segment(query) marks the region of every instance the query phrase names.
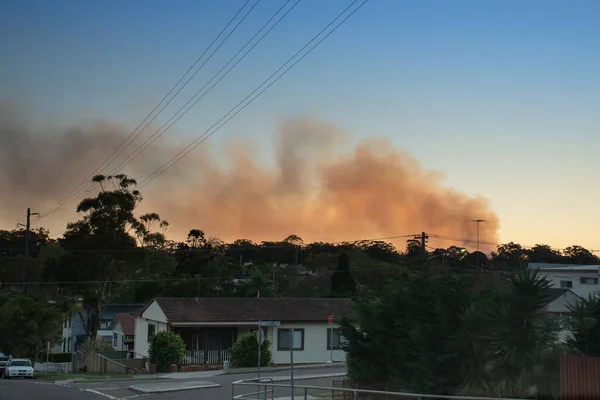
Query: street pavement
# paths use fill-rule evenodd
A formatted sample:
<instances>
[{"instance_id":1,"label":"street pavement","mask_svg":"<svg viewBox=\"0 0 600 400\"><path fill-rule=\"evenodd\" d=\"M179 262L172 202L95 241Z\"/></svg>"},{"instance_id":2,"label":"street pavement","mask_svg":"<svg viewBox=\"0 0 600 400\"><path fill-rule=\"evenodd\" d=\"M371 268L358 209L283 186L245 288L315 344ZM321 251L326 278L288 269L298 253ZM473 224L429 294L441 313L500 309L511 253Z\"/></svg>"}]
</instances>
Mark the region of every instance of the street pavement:
<instances>
[{"instance_id":1,"label":"street pavement","mask_svg":"<svg viewBox=\"0 0 600 400\"><path fill-rule=\"evenodd\" d=\"M67 400L101 400L101 397L95 394L68 387L61 386L50 383L42 383L34 381L24 381L16 380L0 380L0 400L21 400L25 399L36 400L54 399Z\"/></svg>"},{"instance_id":2,"label":"street pavement","mask_svg":"<svg viewBox=\"0 0 600 400\"><path fill-rule=\"evenodd\" d=\"M139 380L125 380L101 382L69 383L48 383L36 381L0 381L0 400L48 400L52 399L71 400L121 400L142 398L148 396L153 396L153 400L180 400L197 399L232 400L232 382L244 379L256 378L256 373L251 374L227 374L201 378L165 379L148 381L144 382ZM338 366L320 367L295 370L294 377L299 378L311 378L297 380L296 385L303 385L331 387L334 379L341 379L341 377L324 377L318 378L314 376L345 373L345 365ZM147 387L151 385L167 387L202 387L187 390L158 393L147 393L132 390L130 386ZM278 384L289 385L289 380L284 381L285 377L289 379L290 370L269 373L260 375L274 377ZM236 395L253 392L257 390L255 386L241 386L236 388ZM290 388L275 388L275 397L290 397ZM300 388L294 392L298 395L304 394Z\"/></svg>"}]
</instances>

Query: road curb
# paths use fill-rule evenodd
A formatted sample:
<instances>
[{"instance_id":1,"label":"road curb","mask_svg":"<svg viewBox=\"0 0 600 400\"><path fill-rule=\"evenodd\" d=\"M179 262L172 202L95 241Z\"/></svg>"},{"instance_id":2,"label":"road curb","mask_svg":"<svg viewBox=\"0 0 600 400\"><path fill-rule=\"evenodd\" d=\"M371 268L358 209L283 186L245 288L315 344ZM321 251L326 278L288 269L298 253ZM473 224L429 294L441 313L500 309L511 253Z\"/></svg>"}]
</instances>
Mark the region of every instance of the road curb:
<instances>
[{"instance_id":1,"label":"road curb","mask_svg":"<svg viewBox=\"0 0 600 400\"><path fill-rule=\"evenodd\" d=\"M314 364L306 365L294 365L294 370L310 369L325 368L331 368L343 366L346 366L347 363L337 362L335 363ZM232 375L241 374L256 373L258 368L254 367L252 368L238 368L223 370L225 375ZM277 372L286 371L291 369L289 365L287 366L275 367L271 367L261 368L261 373L267 374L273 372Z\"/></svg>"},{"instance_id":2,"label":"road curb","mask_svg":"<svg viewBox=\"0 0 600 400\"><path fill-rule=\"evenodd\" d=\"M182 391L200 389L221 387L221 385L212 382L204 381L200 381L198 382L190 382L187 386L186 384L180 385L173 387L168 387L162 388L158 387L154 387L146 385L146 387L139 385L132 385L128 388L136 392L146 394L150 394Z\"/></svg>"}]
</instances>

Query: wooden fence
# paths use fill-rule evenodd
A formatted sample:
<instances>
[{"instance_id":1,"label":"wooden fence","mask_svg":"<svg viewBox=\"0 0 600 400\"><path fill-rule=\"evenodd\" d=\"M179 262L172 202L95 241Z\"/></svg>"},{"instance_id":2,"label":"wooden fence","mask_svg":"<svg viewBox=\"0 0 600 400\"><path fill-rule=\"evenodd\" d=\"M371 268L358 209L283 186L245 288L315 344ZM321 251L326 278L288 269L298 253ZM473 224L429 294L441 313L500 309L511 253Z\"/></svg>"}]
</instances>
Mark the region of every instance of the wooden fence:
<instances>
[{"instance_id":1,"label":"wooden fence","mask_svg":"<svg viewBox=\"0 0 600 400\"><path fill-rule=\"evenodd\" d=\"M560 384L561 400L581 400L600 399L600 357L590 357L579 355L565 354L560 356Z\"/></svg>"}]
</instances>

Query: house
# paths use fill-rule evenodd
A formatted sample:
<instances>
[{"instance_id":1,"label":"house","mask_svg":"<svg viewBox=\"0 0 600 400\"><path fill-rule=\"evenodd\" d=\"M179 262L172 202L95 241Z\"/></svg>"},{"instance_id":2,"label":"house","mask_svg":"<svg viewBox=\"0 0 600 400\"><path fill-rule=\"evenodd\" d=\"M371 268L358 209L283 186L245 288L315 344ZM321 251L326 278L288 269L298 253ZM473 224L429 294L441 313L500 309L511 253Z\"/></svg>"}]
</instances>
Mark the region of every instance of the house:
<instances>
[{"instance_id":1,"label":"house","mask_svg":"<svg viewBox=\"0 0 600 400\"><path fill-rule=\"evenodd\" d=\"M569 306L577 303L582 298L576 295L571 289L563 288L551 288L547 290L545 310L548 314L561 318L566 317L569 313Z\"/></svg>"},{"instance_id":2,"label":"house","mask_svg":"<svg viewBox=\"0 0 600 400\"><path fill-rule=\"evenodd\" d=\"M91 329L92 320L88 315L86 310L81 310L81 315L77 312L72 313L71 315L64 318L63 323L62 343L61 347L63 352L73 352L77 350L82 343L86 340L87 336L86 329ZM98 332L98 337L111 342L113 341L113 332L109 327L116 315L120 313L125 313L132 312L144 307L146 304L107 304L102 312L99 323Z\"/></svg>"},{"instance_id":3,"label":"house","mask_svg":"<svg viewBox=\"0 0 600 400\"><path fill-rule=\"evenodd\" d=\"M112 331L112 345L115 350L124 351L134 351L135 323L137 315L144 309L140 309L132 313L121 313L117 314L107 329Z\"/></svg>"},{"instance_id":4,"label":"house","mask_svg":"<svg viewBox=\"0 0 600 400\"><path fill-rule=\"evenodd\" d=\"M253 331L257 331L260 323L263 330L265 339L269 340L273 364L290 364L290 342L294 349L294 363L320 363L345 360L345 354L341 347L341 338L337 324L328 324L330 314L336 320L343 316L353 317L353 305L350 299L318 298L165 298L156 298L136 317L135 328L135 348L136 356L148 356L149 341L156 332L172 330L181 335L186 345L186 364L219 364L229 359L227 351L241 334ZM293 329L293 340L290 341L290 329Z\"/></svg>"},{"instance_id":5,"label":"house","mask_svg":"<svg viewBox=\"0 0 600 400\"><path fill-rule=\"evenodd\" d=\"M536 270L542 275L556 288L562 288L571 289L578 297L586 298L590 295L597 294L600 290L599 280L600 276L600 265L583 265L561 264L539 263L529 263L529 269Z\"/></svg>"},{"instance_id":6,"label":"house","mask_svg":"<svg viewBox=\"0 0 600 400\"><path fill-rule=\"evenodd\" d=\"M568 319L570 311L570 306L575 304L582 298L576 295L571 289L565 288L551 288L546 291L547 295L544 310L550 315L556 318L560 325L560 330L558 333L558 342L565 342L570 335L571 332L569 328Z\"/></svg>"}]
</instances>

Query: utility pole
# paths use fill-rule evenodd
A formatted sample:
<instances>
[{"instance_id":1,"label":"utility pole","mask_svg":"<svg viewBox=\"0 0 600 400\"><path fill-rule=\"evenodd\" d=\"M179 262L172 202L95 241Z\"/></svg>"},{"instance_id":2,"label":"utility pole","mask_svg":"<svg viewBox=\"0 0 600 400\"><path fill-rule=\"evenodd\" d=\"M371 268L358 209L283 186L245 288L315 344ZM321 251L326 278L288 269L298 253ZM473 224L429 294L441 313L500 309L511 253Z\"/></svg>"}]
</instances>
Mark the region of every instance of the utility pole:
<instances>
[{"instance_id":1,"label":"utility pole","mask_svg":"<svg viewBox=\"0 0 600 400\"><path fill-rule=\"evenodd\" d=\"M32 215L39 215L39 213L31 213L31 209L27 208L26 220L25 243L25 255L23 269L23 294L27 296L28 274L28 265L29 255L30 239L30 235L31 221L30 220Z\"/></svg>"},{"instance_id":2,"label":"utility pole","mask_svg":"<svg viewBox=\"0 0 600 400\"><path fill-rule=\"evenodd\" d=\"M421 237L421 246L422 254L426 254L426 242L429 237L428 236L425 232L422 232Z\"/></svg>"},{"instance_id":3,"label":"utility pole","mask_svg":"<svg viewBox=\"0 0 600 400\"><path fill-rule=\"evenodd\" d=\"M480 241L479 232L479 224L482 222L486 222L486 220L480 219L476 219L471 221L476 223L476 238L477 258L477 263L479 268L483 271L480 260L480 254L479 245Z\"/></svg>"}]
</instances>

